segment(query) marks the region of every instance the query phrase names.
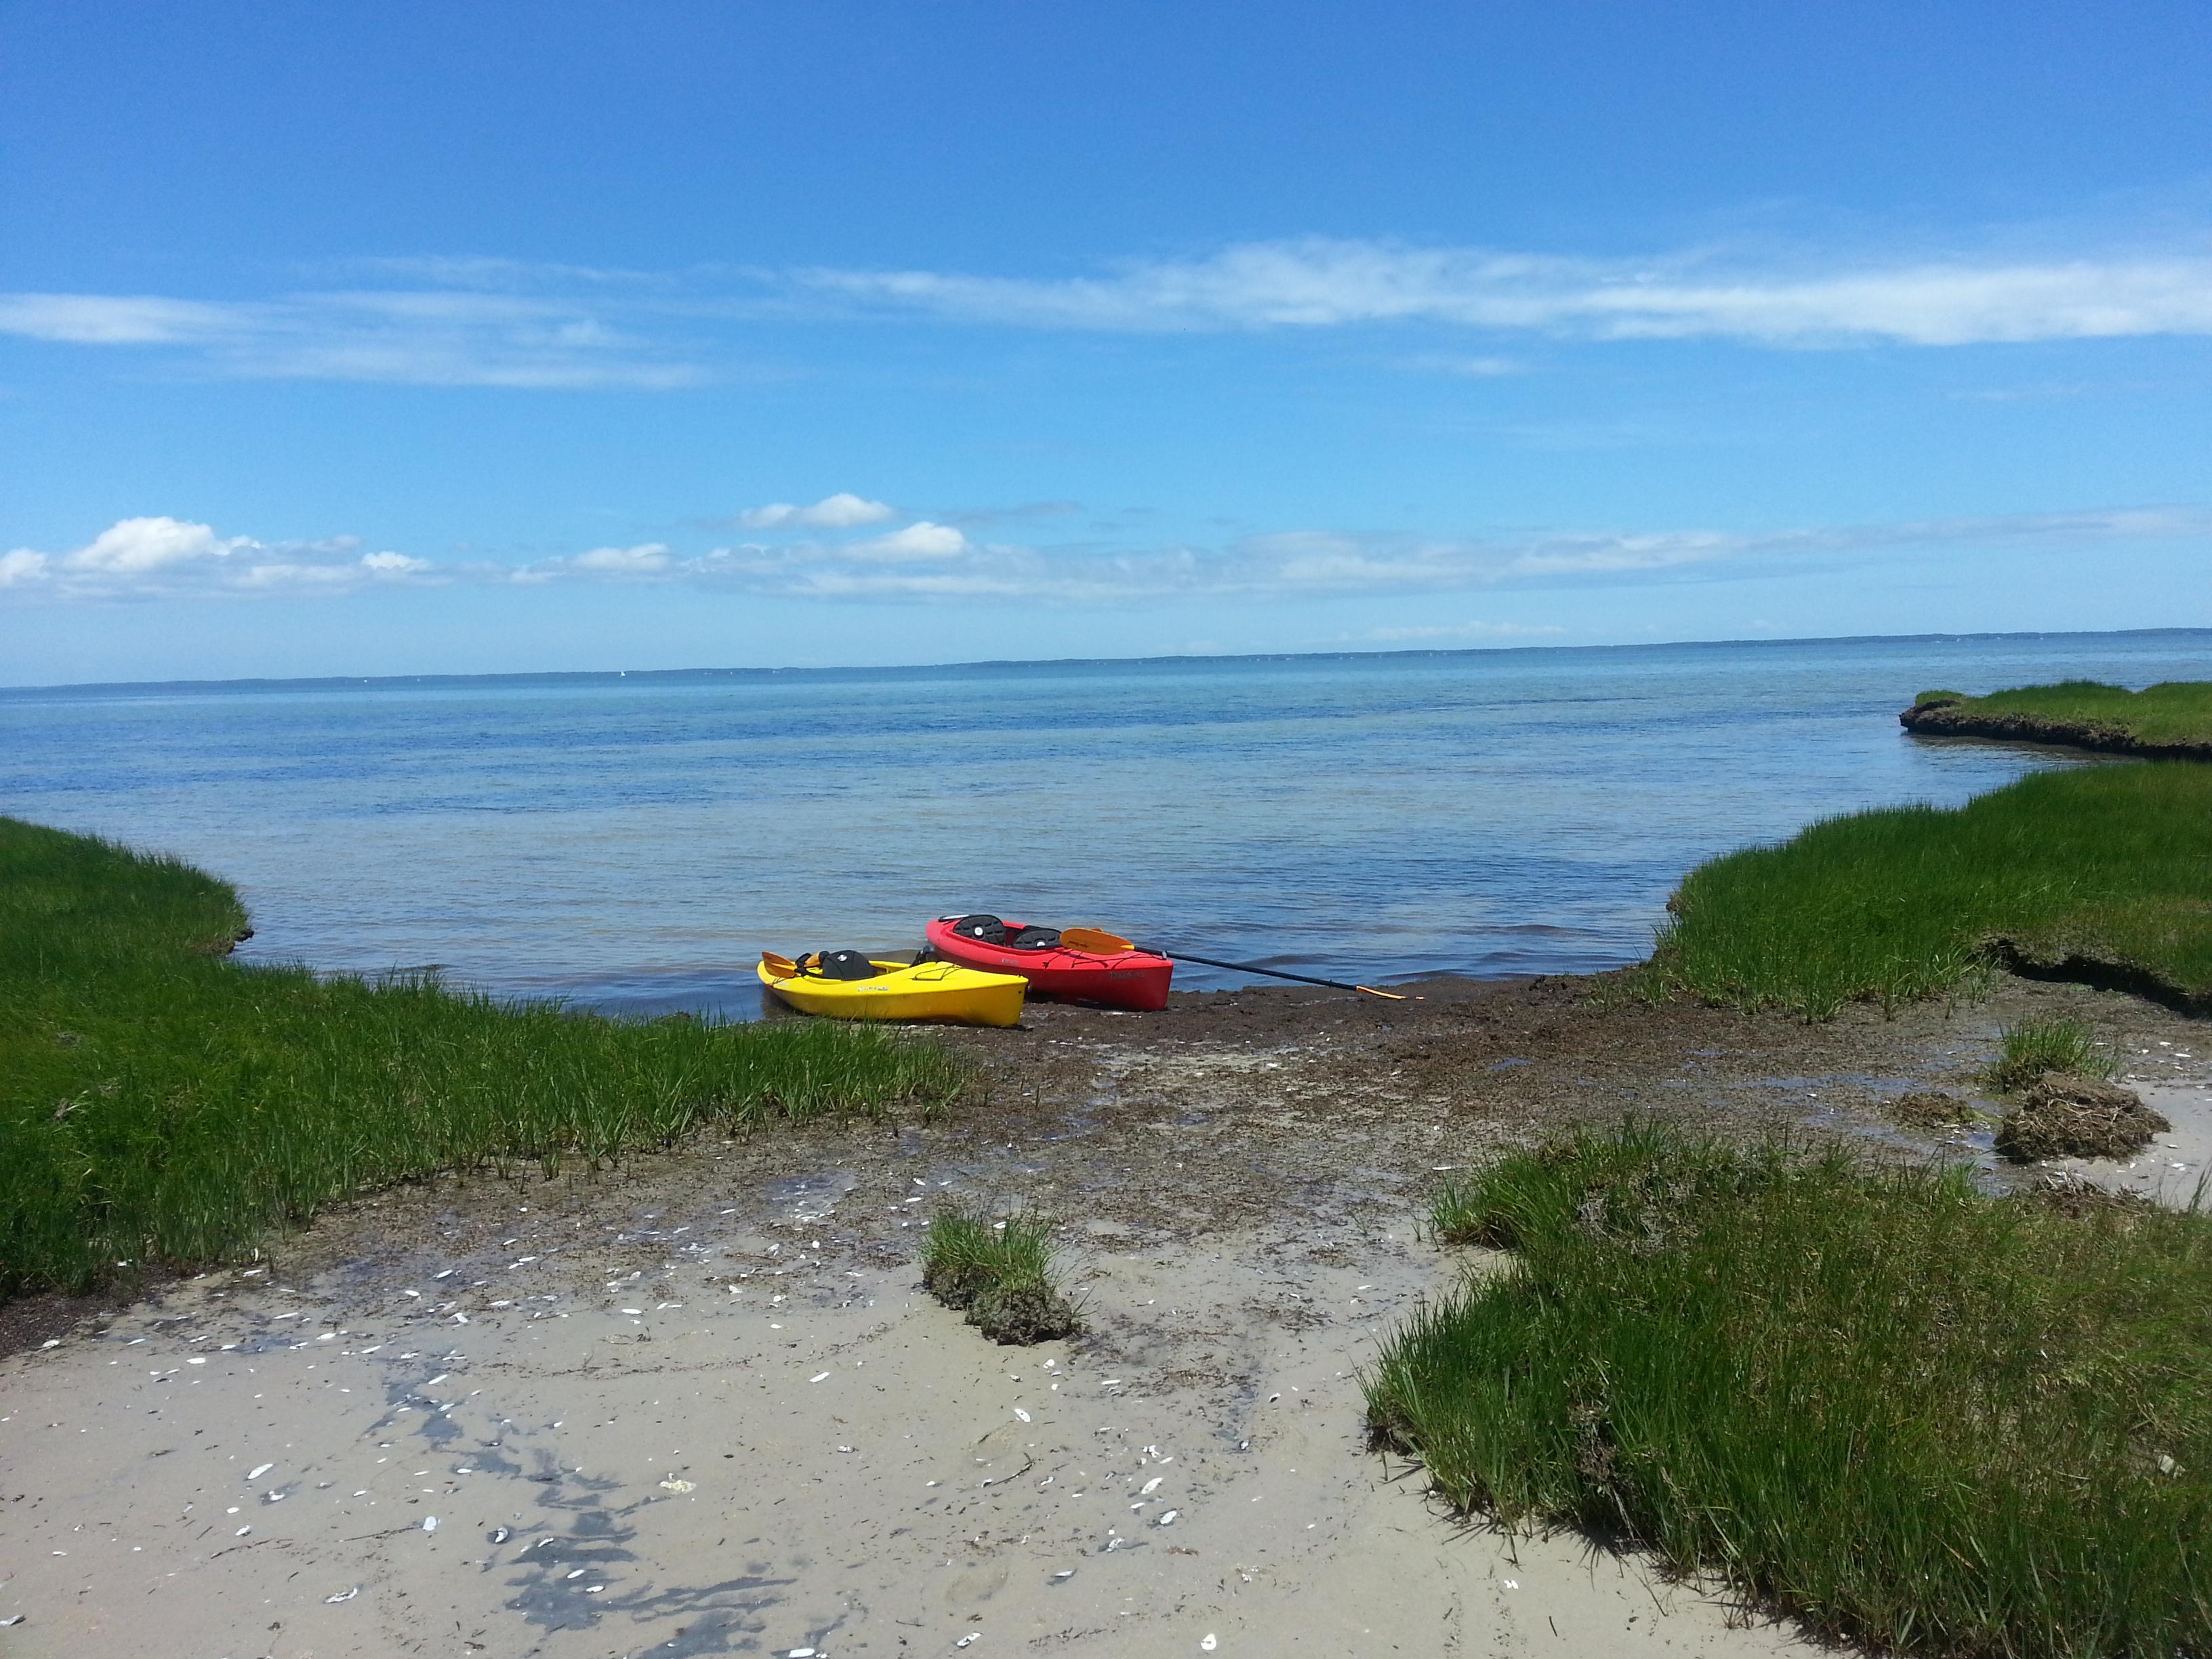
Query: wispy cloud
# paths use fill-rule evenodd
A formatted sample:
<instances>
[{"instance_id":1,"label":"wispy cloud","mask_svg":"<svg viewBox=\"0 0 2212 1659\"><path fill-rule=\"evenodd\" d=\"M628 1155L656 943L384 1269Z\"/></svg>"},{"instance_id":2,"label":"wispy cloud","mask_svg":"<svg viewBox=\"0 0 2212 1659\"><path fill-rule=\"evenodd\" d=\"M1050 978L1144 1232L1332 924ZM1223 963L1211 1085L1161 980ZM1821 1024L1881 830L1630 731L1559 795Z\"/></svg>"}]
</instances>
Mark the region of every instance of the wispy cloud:
<instances>
[{"instance_id":1,"label":"wispy cloud","mask_svg":"<svg viewBox=\"0 0 2212 1659\"><path fill-rule=\"evenodd\" d=\"M244 300L43 292L0 294L0 334L62 345L166 353L220 375L535 388L678 389L734 374L751 331L798 321L898 318L942 325L1090 332L1255 332L1388 327L1421 335L1400 366L1478 378L1514 374L1524 366L1495 347L1532 337L1573 341L1720 340L1778 349L1877 342L1916 347L2212 334L2212 258L2201 242L2167 252L2075 248L2046 257L1763 256L1689 249L1634 260L1354 240L1308 238L1237 244L1191 258L1129 261L1068 278L930 270L703 268L659 273L468 256L356 261L342 268L350 285Z\"/></svg>"},{"instance_id":2,"label":"wispy cloud","mask_svg":"<svg viewBox=\"0 0 2212 1659\"><path fill-rule=\"evenodd\" d=\"M977 539L952 525L920 519L885 532L796 532L684 554L663 542L606 546L519 563L483 560L447 565L393 550L364 551L357 538L270 544L170 517L125 520L64 554L20 547L0 556L0 590L70 599L347 591L375 585L441 583L679 585L767 599L919 605L969 602L1125 609L1206 599L1253 603L1361 596L1419 596L1763 576L1811 566L1942 556L1977 548L2047 549L2108 558L2133 545L2212 543L2212 508L2124 509L1740 532L1708 530L1536 532L1468 537L1310 529L1243 537L1218 544L1036 544ZM1510 637L1529 630L1518 624L1473 621L1408 624L1360 636L1381 643Z\"/></svg>"},{"instance_id":3,"label":"wispy cloud","mask_svg":"<svg viewBox=\"0 0 2212 1659\"><path fill-rule=\"evenodd\" d=\"M609 387L662 390L696 384L707 377L703 368L682 357L678 343L632 332L584 301L482 292L367 290L312 294L254 301L195 301L155 296L38 294L0 295L0 333L56 343L162 349L189 353L213 372L238 378L295 379L544 389Z\"/></svg>"},{"instance_id":4,"label":"wispy cloud","mask_svg":"<svg viewBox=\"0 0 2212 1659\"><path fill-rule=\"evenodd\" d=\"M2212 511L2190 508L2043 514L1746 533L1695 529L1657 532L1563 532L1473 537L1421 537L1394 532L1298 531L1246 537L1214 546L1184 544L1128 547L976 541L927 520L887 536L856 540L801 539L719 548L672 566L668 575L775 598L892 602L984 600L1075 606L1129 606L1206 598L1261 601L1301 598L1646 583L1686 575L1765 573L1780 566L1990 546L2057 545L2092 551L2125 545L2212 538ZM1448 634L1481 624L1443 624Z\"/></svg>"},{"instance_id":5,"label":"wispy cloud","mask_svg":"<svg viewBox=\"0 0 2212 1659\"><path fill-rule=\"evenodd\" d=\"M1460 641L1548 637L1564 635L1567 630L1560 626L1474 621L1454 624L1418 625L1373 628L1359 635L1340 636L1346 642L1443 645Z\"/></svg>"},{"instance_id":6,"label":"wispy cloud","mask_svg":"<svg viewBox=\"0 0 2212 1659\"><path fill-rule=\"evenodd\" d=\"M1527 365L1511 358L1495 356L1472 356L1436 353L1418 355L1401 360L1400 366L1410 372L1445 375L1466 379L1494 379L1515 376L1527 372Z\"/></svg>"},{"instance_id":7,"label":"wispy cloud","mask_svg":"<svg viewBox=\"0 0 2212 1659\"><path fill-rule=\"evenodd\" d=\"M1310 239L1235 246L1199 258L1130 263L1105 276L1059 279L823 269L799 273L801 283L869 307L923 313L963 322L1086 331L1253 331L1424 322L1498 332L1538 331L1607 339L1714 337L1782 346L1866 339L1929 345L2212 332L2212 258L2197 252L2166 257L2092 256L2046 260L1797 262L1784 269L1689 253L1632 262L1340 240Z\"/></svg>"}]
</instances>

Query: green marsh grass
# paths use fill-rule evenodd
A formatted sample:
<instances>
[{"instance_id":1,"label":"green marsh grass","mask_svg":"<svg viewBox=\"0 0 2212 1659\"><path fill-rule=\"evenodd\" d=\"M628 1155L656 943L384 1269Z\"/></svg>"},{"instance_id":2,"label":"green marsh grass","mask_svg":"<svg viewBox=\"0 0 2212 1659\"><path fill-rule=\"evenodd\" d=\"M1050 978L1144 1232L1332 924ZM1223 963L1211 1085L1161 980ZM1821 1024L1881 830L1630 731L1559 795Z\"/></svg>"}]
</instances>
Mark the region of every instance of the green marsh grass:
<instances>
[{"instance_id":1,"label":"green marsh grass","mask_svg":"<svg viewBox=\"0 0 2212 1659\"><path fill-rule=\"evenodd\" d=\"M2032 1018L2006 1030L2002 1033L2000 1058L1982 1073L1982 1082L1995 1091L2010 1092L2023 1089L2040 1078L2057 1072L2109 1080L2118 1071L2118 1055L2087 1022L2068 1016Z\"/></svg>"},{"instance_id":2,"label":"green marsh grass","mask_svg":"<svg viewBox=\"0 0 2212 1659\"><path fill-rule=\"evenodd\" d=\"M222 957L246 921L234 890L188 865L0 817L0 1292L82 1288L119 1273L228 1260L330 1203L438 1171L597 1166L702 1131L950 1101L964 1073L945 1048L874 1029L805 1021L733 1026L690 1020L617 1021L450 990L428 976L319 978L301 968L237 966Z\"/></svg>"},{"instance_id":3,"label":"green marsh grass","mask_svg":"<svg viewBox=\"0 0 2212 1659\"><path fill-rule=\"evenodd\" d=\"M989 1337L1005 1342L1030 1342L1072 1334L1079 1325L1079 1311L1060 1285L1053 1218L1030 1209L996 1218L985 1206L953 1204L932 1217L922 1246L924 1286L948 1306L961 1310Z\"/></svg>"},{"instance_id":4,"label":"green marsh grass","mask_svg":"<svg viewBox=\"0 0 2212 1659\"><path fill-rule=\"evenodd\" d=\"M1929 1167L1870 1170L1844 1157L1776 1146L1744 1150L1636 1127L1510 1158L1458 1188L1434 1220L1510 1231L1521 1253L1508 1271L1470 1280L1395 1334L1365 1379L1370 1420L1379 1437L1419 1455L1444 1497L1515 1528L1565 1522L1649 1547L1681 1574L1720 1581L1827 1634L1929 1656L2142 1655L2212 1651L2212 1577L2203 1553L2212 1516L2212 1217L2134 1206L2067 1215L2047 1205L1988 1197L1961 1171Z\"/></svg>"},{"instance_id":5,"label":"green marsh grass","mask_svg":"<svg viewBox=\"0 0 2212 1659\"><path fill-rule=\"evenodd\" d=\"M2011 689L1980 696L1968 696L1952 691L1923 691L1916 699L1917 708L1940 702L1952 703L1964 713L2032 716L2127 734L2150 744L2212 744L2212 682L2171 682L2154 684L2139 692L2095 681L2076 680L2044 685Z\"/></svg>"},{"instance_id":6,"label":"green marsh grass","mask_svg":"<svg viewBox=\"0 0 2212 1659\"><path fill-rule=\"evenodd\" d=\"M1752 1007L1782 1006L1818 1021L1857 999L1893 1003L1972 990L1999 952L2034 963L2084 960L2165 988L2196 1006L2212 1000L2212 767L2179 762L2100 765L2030 775L1954 810L1917 805L1861 812L1815 823L1784 844L1740 850L1698 867L1683 882L1653 957L1653 969L1707 1000Z\"/></svg>"}]
</instances>

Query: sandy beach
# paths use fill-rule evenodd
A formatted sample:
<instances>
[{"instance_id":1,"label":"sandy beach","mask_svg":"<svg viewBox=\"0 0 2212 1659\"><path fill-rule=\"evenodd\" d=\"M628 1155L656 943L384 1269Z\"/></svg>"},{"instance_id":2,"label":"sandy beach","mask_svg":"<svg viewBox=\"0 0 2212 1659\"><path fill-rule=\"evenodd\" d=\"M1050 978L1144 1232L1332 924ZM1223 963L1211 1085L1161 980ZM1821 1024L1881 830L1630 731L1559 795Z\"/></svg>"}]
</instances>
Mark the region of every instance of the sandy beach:
<instances>
[{"instance_id":1,"label":"sandy beach","mask_svg":"<svg viewBox=\"0 0 2212 1659\"><path fill-rule=\"evenodd\" d=\"M1887 1123L1883 1103L1916 1087L1966 1092L2000 1026L2029 1011L2076 1009L2127 1035L2148 1097L2177 1126L2148 1155L2100 1177L2185 1196L2211 1142L2208 1062L2185 1021L2129 998L2008 981L1983 1005L1850 1013L1827 1027L1703 1008L1601 1005L1587 981L1435 985L1419 1005L1267 991L1184 999L1156 1019L1039 1007L1024 1030L957 1036L984 1063L986 1089L939 1123L836 1124L694 1147L593 1178L432 1183L365 1202L277 1243L265 1264L169 1284L131 1306L22 1308L60 1331L0 1362L0 1653L198 1656L1075 1653L1754 1654L1798 1645L1795 1637L1572 1534L1515 1540L1440 1513L1416 1470L1365 1445L1357 1374L1399 1316L1480 1260L1424 1243L1415 1217L1438 1172L1564 1126L1653 1109L1722 1127L1791 1122L1908 1152L1929 1146ZM944 1194L1042 1204L1060 1215L1090 1328L1072 1342L997 1347L918 1290L913 1249L933 1202Z\"/></svg>"}]
</instances>

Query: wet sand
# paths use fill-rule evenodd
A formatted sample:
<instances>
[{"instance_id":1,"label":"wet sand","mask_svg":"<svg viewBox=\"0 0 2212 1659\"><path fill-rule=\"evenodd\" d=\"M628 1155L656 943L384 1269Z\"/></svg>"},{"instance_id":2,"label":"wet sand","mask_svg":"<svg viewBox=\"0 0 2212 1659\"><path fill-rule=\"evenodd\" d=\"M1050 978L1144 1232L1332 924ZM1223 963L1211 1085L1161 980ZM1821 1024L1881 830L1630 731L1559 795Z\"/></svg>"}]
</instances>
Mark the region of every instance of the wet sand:
<instances>
[{"instance_id":1,"label":"wet sand","mask_svg":"<svg viewBox=\"0 0 2212 1659\"><path fill-rule=\"evenodd\" d=\"M963 1034L988 1087L939 1123L835 1124L696 1147L592 1179L429 1184L360 1204L279 1243L267 1266L182 1281L0 1363L0 1620L5 1655L744 1654L1766 1654L1796 1639L1571 1534L1515 1541L1440 1513L1414 1470L1365 1446L1357 1372L1398 1318L1480 1259L1423 1243L1414 1220L1437 1173L1573 1123L1655 1109L1720 1128L1789 1122L1910 1153L1929 1145L1887 1124L1883 1103L1913 1088L1970 1089L2000 1027L2031 1010L2081 1008L2154 1050L2159 1089L2203 1099L2196 1025L2126 998L2008 981L1984 1006L1850 1015L1826 1028L1699 1009L1597 1006L1586 982L1438 987L1419 1006L1269 992L1192 999L1153 1020L1042 1007L1024 1031ZM918 1291L913 1248L933 1202L947 1194L1043 1204L1060 1215L1091 1328L1072 1342L1000 1348Z\"/></svg>"}]
</instances>

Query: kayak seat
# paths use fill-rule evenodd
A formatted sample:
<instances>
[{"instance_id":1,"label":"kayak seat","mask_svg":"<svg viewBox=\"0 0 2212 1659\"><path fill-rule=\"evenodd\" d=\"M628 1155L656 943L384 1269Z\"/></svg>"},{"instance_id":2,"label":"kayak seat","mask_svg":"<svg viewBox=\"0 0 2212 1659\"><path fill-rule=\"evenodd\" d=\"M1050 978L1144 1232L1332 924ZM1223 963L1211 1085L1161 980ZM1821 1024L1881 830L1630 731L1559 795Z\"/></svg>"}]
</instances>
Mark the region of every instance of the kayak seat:
<instances>
[{"instance_id":1,"label":"kayak seat","mask_svg":"<svg viewBox=\"0 0 2212 1659\"><path fill-rule=\"evenodd\" d=\"M815 953L801 961L803 969L822 977L842 981L860 981L880 976L888 970L878 966L860 951L838 950Z\"/></svg>"},{"instance_id":2,"label":"kayak seat","mask_svg":"<svg viewBox=\"0 0 2212 1659\"><path fill-rule=\"evenodd\" d=\"M1012 927L995 915L978 914L961 916L952 922L952 930L962 937L994 946L1029 950L1045 950L1057 947L1061 941L1059 930L1036 926Z\"/></svg>"}]
</instances>

